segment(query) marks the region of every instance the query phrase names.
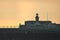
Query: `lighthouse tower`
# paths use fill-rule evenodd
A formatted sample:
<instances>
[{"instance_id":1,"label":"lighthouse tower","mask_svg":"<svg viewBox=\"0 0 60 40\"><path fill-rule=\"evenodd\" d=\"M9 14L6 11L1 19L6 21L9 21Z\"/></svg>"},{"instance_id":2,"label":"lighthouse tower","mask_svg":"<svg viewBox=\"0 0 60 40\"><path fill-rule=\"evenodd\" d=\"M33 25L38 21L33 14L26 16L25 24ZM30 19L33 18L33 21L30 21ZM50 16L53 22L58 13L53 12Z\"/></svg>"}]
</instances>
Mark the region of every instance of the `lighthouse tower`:
<instances>
[{"instance_id":1,"label":"lighthouse tower","mask_svg":"<svg viewBox=\"0 0 60 40\"><path fill-rule=\"evenodd\" d=\"M39 21L39 17L37 12L36 14L36 15L35 19L37 23Z\"/></svg>"},{"instance_id":2,"label":"lighthouse tower","mask_svg":"<svg viewBox=\"0 0 60 40\"><path fill-rule=\"evenodd\" d=\"M35 21L36 21L35 25L40 25L39 21L39 17L37 12L36 14Z\"/></svg>"}]
</instances>

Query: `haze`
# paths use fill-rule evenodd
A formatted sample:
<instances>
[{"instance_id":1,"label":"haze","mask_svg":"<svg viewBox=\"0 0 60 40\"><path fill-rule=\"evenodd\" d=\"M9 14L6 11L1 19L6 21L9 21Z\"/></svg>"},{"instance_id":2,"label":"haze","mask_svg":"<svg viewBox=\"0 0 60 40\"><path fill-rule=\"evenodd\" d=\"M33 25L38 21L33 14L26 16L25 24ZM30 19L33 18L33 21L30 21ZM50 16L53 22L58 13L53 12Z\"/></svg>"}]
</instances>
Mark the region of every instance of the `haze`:
<instances>
[{"instance_id":1,"label":"haze","mask_svg":"<svg viewBox=\"0 0 60 40\"><path fill-rule=\"evenodd\" d=\"M40 19L41 20L47 20L47 12L48 14L48 20L53 21L51 22L59 24L60 22L60 0L0 0L0 26L18 26L20 24L18 23L24 24L24 21L31 20L36 20L34 18L36 13L39 13Z\"/></svg>"}]
</instances>

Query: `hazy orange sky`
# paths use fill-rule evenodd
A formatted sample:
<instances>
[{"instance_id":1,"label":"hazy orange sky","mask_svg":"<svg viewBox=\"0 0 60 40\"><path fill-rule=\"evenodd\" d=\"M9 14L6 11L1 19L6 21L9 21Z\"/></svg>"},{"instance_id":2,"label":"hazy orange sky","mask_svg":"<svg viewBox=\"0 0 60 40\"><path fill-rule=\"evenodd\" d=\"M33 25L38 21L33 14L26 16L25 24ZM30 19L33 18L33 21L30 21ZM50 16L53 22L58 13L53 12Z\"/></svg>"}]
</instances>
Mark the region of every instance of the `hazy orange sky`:
<instances>
[{"instance_id":1,"label":"hazy orange sky","mask_svg":"<svg viewBox=\"0 0 60 40\"><path fill-rule=\"evenodd\" d=\"M54 23L55 22L56 23L60 23L60 0L0 0L0 26L11 26L9 25L14 26L18 26L20 24L18 23L24 24L24 21L29 20L34 20L35 14L38 13L39 13L40 19L41 20L47 20L47 12L48 14L48 19Z\"/></svg>"}]
</instances>

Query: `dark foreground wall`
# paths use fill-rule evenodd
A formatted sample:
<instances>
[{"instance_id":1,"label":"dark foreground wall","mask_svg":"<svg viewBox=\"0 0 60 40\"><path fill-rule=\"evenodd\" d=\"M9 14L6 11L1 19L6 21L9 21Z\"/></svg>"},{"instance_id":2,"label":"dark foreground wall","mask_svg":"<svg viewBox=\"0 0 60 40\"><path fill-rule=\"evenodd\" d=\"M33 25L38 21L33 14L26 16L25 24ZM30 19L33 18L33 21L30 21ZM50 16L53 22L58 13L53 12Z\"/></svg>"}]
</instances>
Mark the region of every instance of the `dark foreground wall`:
<instances>
[{"instance_id":1,"label":"dark foreground wall","mask_svg":"<svg viewBox=\"0 0 60 40\"><path fill-rule=\"evenodd\" d=\"M60 40L60 33L25 33L27 34L23 33L0 33L0 40Z\"/></svg>"}]
</instances>

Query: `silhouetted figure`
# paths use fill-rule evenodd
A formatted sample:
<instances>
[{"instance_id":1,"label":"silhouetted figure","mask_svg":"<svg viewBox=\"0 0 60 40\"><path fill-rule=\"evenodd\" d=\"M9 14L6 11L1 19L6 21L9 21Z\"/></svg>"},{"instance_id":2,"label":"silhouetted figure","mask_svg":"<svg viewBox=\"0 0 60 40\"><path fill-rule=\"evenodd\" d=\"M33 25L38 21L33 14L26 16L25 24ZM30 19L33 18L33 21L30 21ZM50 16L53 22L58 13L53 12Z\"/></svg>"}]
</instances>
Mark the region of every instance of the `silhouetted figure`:
<instances>
[{"instance_id":1,"label":"silhouetted figure","mask_svg":"<svg viewBox=\"0 0 60 40\"><path fill-rule=\"evenodd\" d=\"M35 20L38 21L39 21L39 17L37 12L36 15Z\"/></svg>"}]
</instances>

